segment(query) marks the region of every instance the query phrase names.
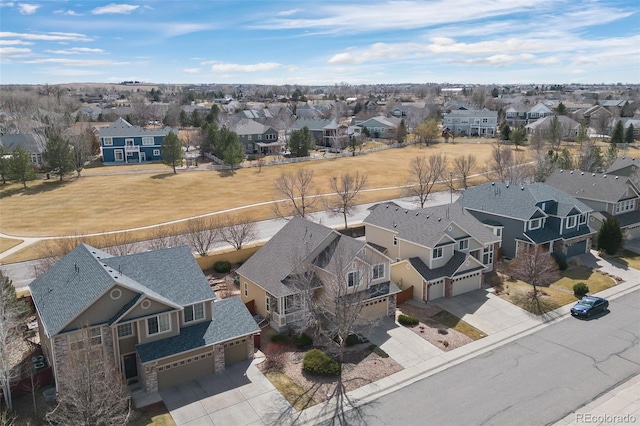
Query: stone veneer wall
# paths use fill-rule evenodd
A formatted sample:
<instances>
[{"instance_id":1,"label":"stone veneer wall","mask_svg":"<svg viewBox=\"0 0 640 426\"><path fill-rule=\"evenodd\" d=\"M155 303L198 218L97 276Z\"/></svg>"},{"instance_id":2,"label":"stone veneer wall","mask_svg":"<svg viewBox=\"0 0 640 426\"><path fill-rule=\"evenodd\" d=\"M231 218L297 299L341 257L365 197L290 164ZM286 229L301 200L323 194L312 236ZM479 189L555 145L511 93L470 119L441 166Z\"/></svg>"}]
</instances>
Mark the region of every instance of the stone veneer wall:
<instances>
[{"instance_id":1,"label":"stone veneer wall","mask_svg":"<svg viewBox=\"0 0 640 426\"><path fill-rule=\"evenodd\" d=\"M225 370L225 353L223 344L217 344L213 346L214 369L214 373L218 373Z\"/></svg>"},{"instance_id":2,"label":"stone veneer wall","mask_svg":"<svg viewBox=\"0 0 640 426\"><path fill-rule=\"evenodd\" d=\"M397 294L392 294L394 295L390 295L388 301L388 305L387 316L393 317L395 318L397 303Z\"/></svg>"},{"instance_id":3,"label":"stone veneer wall","mask_svg":"<svg viewBox=\"0 0 640 426\"><path fill-rule=\"evenodd\" d=\"M142 377L142 381L146 392L149 393L158 392L158 382L157 367L157 363L150 363L142 365L143 372Z\"/></svg>"},{"instance_id":4,"label":"stone veneer wall","mask_svg":"<svg viewBox=\"0 0 640 426\"><path fill-rule=\"evenodd\" d=\"M247 346L247 356L250 360L251 359L254 357L255 346L254 348L254 335L249 335L251 336L247 336L247 341L248 339Z\"/></svg>"}]
</instances>

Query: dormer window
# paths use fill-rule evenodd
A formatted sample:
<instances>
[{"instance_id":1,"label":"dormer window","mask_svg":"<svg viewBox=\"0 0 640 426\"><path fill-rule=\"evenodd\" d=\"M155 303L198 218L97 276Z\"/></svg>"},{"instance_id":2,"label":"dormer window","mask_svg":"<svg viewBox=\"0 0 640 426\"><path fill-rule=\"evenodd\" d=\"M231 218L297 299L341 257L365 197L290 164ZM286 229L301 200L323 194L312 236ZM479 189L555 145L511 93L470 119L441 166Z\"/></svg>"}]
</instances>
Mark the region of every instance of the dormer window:
<instances>
[{"instance_id":1,"label":"dormer window","mask_svg":"<svg viewBox=\"0 0 640 426\"><path fill-rule=\"evenodd\" d=\"M394 235L393 238L393 245L396 246L398 245L398 239L396 235Z\"/></svg>"},{"instance_id":2,"label":"dormer window","mask_svg":"<svg viewBox=\"0 0 640 426\"><path fill-rule=\"evenodd\" d=\"M359 285L361 276L360 271L352 271L347 274L347 287L350 288Z\"/></svg>"},{"instance_id":3,"label":"dormer window","mask_svg":"<svg viewBox=\"0 0 640 426\"><path fill-rule=\"evenodd\" d=\"M147 319L147 335L149 336L170 331L171 327L170 318L168 313L164 313Z\"/></svg>"},{"instance_id":4,"label":"dormer window","mask_svg":"<svg viewBox=\"0 0 640 426\"><path fill-rule=\"evenodd\" d=\"M385 272L384 263L379 263L381 264L374 265L373 268L373 272L372 277L373 279L377 279L384 278L385 276Z\"/></svg>"},{"instance_id":5,"label":"dormer window","mask_svg":"<svg viewBox=\"0 0 640 426\"><path fill-rule=\"evenodd\" d=\"M573 228L576 226L576 222L577 220L576 216L570 216L566 218L566 228Z\"/></svg>"},{"instance_id":6,"label":"dormer window","mask_svg":"<svg viewBox=\"0 0 640 426\"><path fill-rule=\"evenodd\" d=\"M586 224L587 222L587 216L589 216L585 213L579 216L578 224L581 225Z\"/></svg>"},{"instance_id":7,"label":"dormer window","mask_svg":"<svg viewBox=\"0 0 640 426\"><path fill-rule=\"evenodd\" d=\"M185 306L184 311L184 322L186 323L200 320L204 319L204 303L199 303L193 305Z\"/></svg>"},{"instance_id":8,"label":"dormer window","mask_svg":"<svg viewBox=\"0 0 640 426\"><path fill-rule=\"evenodd\" d=\"M533 219L529 221L529 230L533 230L540 229L542 226L542 219L540 218L536 218L538 219Z\"/></svg>"},{"instance_id":9,"label":"dormer window","mask_svg":"<svg viewBox=\"0 0 640 426\"><path fill-rule=\"evenodd\" d=\"M633 210L635 207L635 200L633 199L629 199L631 200L627 200L617 203L616 208L615 210L616 214L622 213Z\"/></svg>"},{"instance_id":10,"label":"dormer window","mask_svg":"<svg viewBox=\"0 0 640 426\"><path fill-rule=\"evenodd\" d=\"M544 211L545 211L545 209L546 203L542 203L540 207L541 210Z\"/></svg>"},{"instance_id":11,"label":"dormer window","mask_svg":"<svg viewBox=\"0 0 640 426\"><path fill-rule=\"evenodd\" d=\"M443 254L443 252L442 247L438 247L433 249L433 253L432 255L433 259L442 258Z\"/></svg>"},{"instance_id":12,"label":"dormer window","mask_svg":"<svg viewBox=\"0 0 640 426\"><path fill-rule=\"evenodd\" d=\"M459 243L458 250L461 251L467 250L469 246L469 240L467 239L463 239L465 240L460 240Z\"/></svg>"}]
</instances>

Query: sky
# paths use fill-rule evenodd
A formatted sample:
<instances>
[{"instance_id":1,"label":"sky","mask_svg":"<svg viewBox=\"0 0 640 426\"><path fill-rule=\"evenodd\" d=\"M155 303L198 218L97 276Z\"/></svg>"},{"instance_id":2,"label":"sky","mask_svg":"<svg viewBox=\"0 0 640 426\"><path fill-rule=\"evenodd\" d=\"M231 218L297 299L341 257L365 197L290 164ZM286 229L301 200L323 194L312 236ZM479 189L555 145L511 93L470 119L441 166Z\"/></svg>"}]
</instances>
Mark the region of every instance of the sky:
<instances>
[{"instance_id":1,"label":"sky","mask_svg":"<svg viewBox=\"0 0 640 426\"><path fill-rule=\"evenodd\" d=\"M25 2L0 0L0 84L52 84L76 82L100 82L115 83L127 80L174 84L195 83L302 85L432 83L501 84L536 83L640 83L640 0L405 0L395 1L331 0L291 0L127 1L122 3L107 1L33 1Z\"/></svg>"}]
</instances>

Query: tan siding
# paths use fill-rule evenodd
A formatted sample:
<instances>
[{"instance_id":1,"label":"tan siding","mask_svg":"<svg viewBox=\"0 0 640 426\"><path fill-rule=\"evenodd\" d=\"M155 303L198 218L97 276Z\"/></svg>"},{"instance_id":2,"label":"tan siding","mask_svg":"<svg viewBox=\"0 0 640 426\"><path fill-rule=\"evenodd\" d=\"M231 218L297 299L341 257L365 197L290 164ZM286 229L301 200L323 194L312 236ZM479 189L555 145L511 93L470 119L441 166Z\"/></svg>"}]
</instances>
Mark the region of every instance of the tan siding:
<instances>
[{"instance_id":1,"label":"tan siding","mask_svg":"<svg viewBox=\"0 0 640 426\"><path fill-rule=\"evenodd\" d=\"M403 261L391 265L391 279L403 290L413 286L413 298L419 300L423 300L423 277L410 265L408 261Z\"/></svg>"},{"instance_id":2,"label":"tan siding","mask_svg":"<svg viewBox=\"0 0 640 426\"><path fill-rule=\"evenodd\" d=\"M404 260L414 257L418 257L422 259L426 264L429 264L429 260L431 256L431 250L423 246L418 245L413 243L404 241L400 241L399 257Z\"/></svg>"},{"instance_id":3,"label":"tan siding","mask_svg":"<svg viewBox=\"0 0 640 426\"><path fill-rule=\"evenodd\" d=\"M452 296L454 296L475 290L480 288L481 284L481 272L473 273L470 277L460 278L454 278L453 283Z\"/></svg>"},{"instance_id":4,"label":"tan siding","mask_svg":"<svg viewBox=\"0 0 640 426\"><path fill-rule=\"evenodd\" d=\"M180 330L178 324L177 312L171 312L170 315L171 325L171 329L169 332L159 333L151 336L147 336L147 318L143 318L138 321L139 325L139 338L140 344L147 343L152 341L164 339L173 336L178 335Z\"/></svg>"},{"instance_id":5,"label":"tan siding","mask_svg":"<svg viewBox=\"0 0 640 426\"><path fill-rule=\"evenodd\" d=\"M255 284L251 281L241 276L240 285L241 299L243 303L247 303L254 299L256 312L263 317L267 317L269 315L266 311L265 302L266 294L265 290ZM248 294L246 297L244 290L246 282L248 289Z\"/></svg>"},{"instance_id":6,"label":"tan siding","mask_svg":"<svg viewBox=\"0 0 640 426\"><path fill-rule=\"evenodd\" d=\"M460 238L468 235L468 233L460 228L459 226L455 224L451 224L451 230L445 230L445 233L454 239Z\"/></svg>"},{"instance_id":7,"label":"tan siding","mask_svg":"<svg viewBox=\"0 0 640 426\"><path fill-rule=\"evenodd\" d=\"M171 309L172 310L176 308L171 307L153 300L148 299L144 299L138 302L129 313L120 320L122 322L126 321L126 320L138 318L144 316L149 316L158 313L164 312ZM148 309L142 309L141 304L143 300L148 300L152 303Z\"/></svg>"},{"instance_id":8,"label":"tan siding","mask_svg":"<svg viewBox=\"0 0 640 426\"><path fill-rule=\"evenodd\" d=\"M137 343L137 336L132 336L124 338L118 340L120 354L122 355L130 353L135 352L135 347Z\"/></svg>"},{"instance_id":9,"label":"tan siding","mask_svg":"<svg viewBox=\"0 0 640 426\"><path fill-rule=\"evenodd\" d=\"M398 258L398 246L393 246L393 238L394 232L369 225L365 225L366 242L370 243L374 243L384 247L389 251L385 254L393 259Z\"/></svg>"},{"instance_id":10,"label":"tan siding","mask_svg":"<svg viewBox=\"0 0 640 426\"><path fill-rule=\"evenodd\" d=\"M479 262L475 262L475 259L468 258L466 262L461 265L459 269L459 273L479 267L483 267L483 265ZM494 255L495 257L495 253L494 251ZM468 265L466 264L468 261Z\"/></svg>"},{"instance_id":11,"label":"tan siding","mask_svg":"<svg viewBox=\"0 0 640 426\"><path fill-rule=\"evenodd\" d=\"M185 353L176 355L158 360L157 361L158 366L164 365L172 363L177 362L185 358L212 352L213 351L212 346L208 346L200 348Z\"/></svg>"},{"instance_id":12,"label":"tan siding","mask_svg":"<svg viewBox=\"0 0 640 426\"><path fill-rule=\"evenodd\" d=\"M82 313L66 327L63 331L67 331L92 325L105 323L119 311L125 305L138 294L120 286L114 286L112 290L107 291L103 296L96 301L86 310ZM121 297L117 300L113 300L110 295L113 289L119 289L122 293Z\"/></svg>"},{"instance_id":13,"label":"tan siding","mask_svg":"<svg viewBox=\"0 0 640 426\"><path fill-rule=\"evenodd\" d=\"M373 301L365 303L361 311L361 316L371 320L380 318L386 316L388 311L387 308L388 302L388 298L384 297L386 298L377 299Z\"/></svg>"}]
</instances>

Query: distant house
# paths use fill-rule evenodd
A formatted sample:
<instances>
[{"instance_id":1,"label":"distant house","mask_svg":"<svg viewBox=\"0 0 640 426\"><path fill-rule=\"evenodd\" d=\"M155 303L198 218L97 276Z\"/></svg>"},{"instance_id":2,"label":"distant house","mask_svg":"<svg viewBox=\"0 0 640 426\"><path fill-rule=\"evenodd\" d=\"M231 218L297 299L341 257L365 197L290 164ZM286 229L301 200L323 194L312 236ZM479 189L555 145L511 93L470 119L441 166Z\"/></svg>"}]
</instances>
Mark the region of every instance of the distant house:
<instances>
[{"instance_id":1,"label":"distant house","mask_svg":"<svg viewBox=\"0 0 640 426\"><path fill-rule=\"evenodd\" d=\"M444 297L451 297L481 288L485 272L492 271L497 257L502 227L484 225L459 204L446 205L413 210L405 209L393 203L384 203L376 206L365 220L365 238L368 243L396 261L391 266L391 278L403 290L413 287L413 298L426 301Z\"/></svg>"},{"instance_id":2,"label":"distant house","mask_svg":"<svg viewBox=\"0 0 640 426\"><path fill-rule=\"evenodd\" d=\"M165 389L206 375L223 371L227 365L253 357L254 347L253 336L259 333L259 328L239 298L217 299L189 248L185 246L122 256L113 256L82 243L29 285L38 320L40 339L44 354L53 370L57 388L65 378L57 374L71 352L84 349L83 332L89 335L91 348L101 350L106 361L115 365L129 383L139 382L148 393Z\"/></svg>"},{"instance_id":3,"label":"distant house","mask_svg":"<svg viewBox=\"0 0 640 426\"><path fill-rule=\"evenodd\" d=\"M572 195L593 209L595 213L591 214L590 226L596 230L600 229L605 219L612 217L617 217L626 238L640 238L640 191L630 178L608 174L584 172L577 170L573 171L565 170L557 170L547 178L545 182Z\"/></svg>"},{"instance_id":4,"label":"distant house","mask_svg":"<svg viewBox=\"0 0 640 426\"><path fill-rule=\"evenodd\" d=\"M243 118L229 129L237 134L242 143L247 154L274 154L280 152L283 147L283 143L278 142L278 132L273 128L257 122L252 119L247 118Z\"/></svg>"},{"instance_id":5,"label":"distant house","mask_svg":"<svg viewBox=\"0 0 640 426\"><path fill-rule=\"evenodd\" d=\"M397 286L390 278L390 259L369 245L319 224L300 218L293 218L275 235L237 270L240 280L241 299L246 303L253 303L256 313L270 320L270 326L278 331L284 331L301 322L309 312L308 300L320 300L335 289L337 285L344 285L344 298L357 293L357 300L364 304L360 317L373 319L395 315ZM301 274L309 274L302 283L297 277ZM304 297L304 292L312 292L313 297Z\"/></svg>"},{"instance_id":6,"label":"distant house","mask_svg":"<svg viewBox=\"0 0 640 426\"><path fill-rule=\"evenodd\" d=\"M505 120L510 127L516 127L525 126L542 118L552 115L553 111L549 107L542 103L538 103L530 108L519 106L510 106L506 111Z\"/></svg>"},{"instance_id":7,"label":"distant house","mask_svg":"<svg viewBox=\"0 0 640 426\"><path fill-rule=\"evenodd\" d=\"M536 183L522 186L505 184L501 182L492 182L467 189L457 201L461 205L478 220L489 226L502 227L502 256L509 258L515 258L520 250L533 247L538 247L547 252L564 254L567 258L586 253L590 250L594 232L589 226L591 214L593 209L566 192L544 183Z\"/></svg>"},{"instance_id":8,"label":"distant house","mask_svg":"<svg viewBox=\"0 0 640 426\"><path fill-rule=\"evenodd\" d=\"M149 129L131 125L125 120L120 118L108 127L100 127L99 132L100 150L103 163L113 165L152 162L162 160L161 150L161 146L164 139L170 132L178 135L178 130L168 127L160 129Z\"/></svg>"},{"instance_id":9,"label":"distant house","mask_svg":"<svg viewBox=\"0 0 640 426\"><path fill-rule=\"evenodd\" d=\"M46 138L40 135L31 133L26 134L24 133L20 133L16 134L6 134L0 137L0 146L1 146L8 151L11 152L18 147L21 147L30 154L31 162L36 165L42 165L43 161L43 153L45 152L46 144Z\"/></svg>"},{"instance_id":10,"label":"distant house","mask_svg":"<svg viewBox=\"0 0 640 426\"><path fill-rule=\"evenodd\" d=\"M348 140L347 133L348 126L338 123L334 120L324 119L303 119L299 118L292 126L291 129L295 131L303 130L304 126L308 128L312 136L316 140L316 145L324 147L330 147L336 149L341 149L345 148Z\"/></svg>"},{"instance_id":11,"label":"distant house","mask_svg":"<svg viewBox=\"0 0 640 426\"><path fill-rule=\"evenodd\" d=\"M640 169L640 158L626 157L618 157L613 163L606 171L607 174L621 176L630 177L638 174L638 170Z\"/></svg>"},{"instance_id":12,"label":"distant house","mask_svg":"<svg viewBox=\"0 0 640 426\"><path fill-rule=\"evenodd\" d=\"M448 128L454 136L468 136L495 137L497 130L497 112L485 108L481 110L454 110L449 113L444 114L443 121L443 128Z\"/></svg>"},{"instance_id":13,"label":"distant house","mask_svg":"<svg viewBox=\"0 0 640 426\"><path fill-rule=\"evenodd\" d=\"M566 116L561 115L555 116L550 115L539 119L525 126L527 133L531 134L538 130L545 132L547 131L554 117L557 117L559 121L561 129L561 138L571 138L577 136L580 128L580 123Z\"/></svg>"},{"instance_id":14,"label":"distant house","mask_svg":"<svg viewBox=\"0 0 640 426\"><path fill-rule=\"evenodd\" d=\"M362 128L366 128L371 138L392 139L396 137L396 131L402 119L395 117L376 116L363 121L356 121L355 124Z\"/></svg>"}]
</instances>

